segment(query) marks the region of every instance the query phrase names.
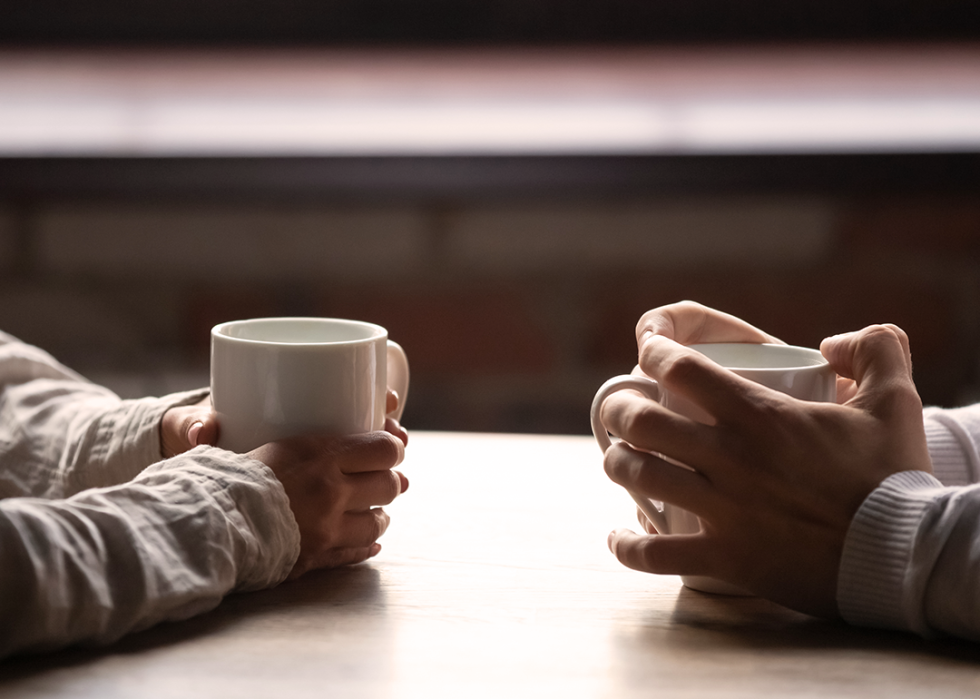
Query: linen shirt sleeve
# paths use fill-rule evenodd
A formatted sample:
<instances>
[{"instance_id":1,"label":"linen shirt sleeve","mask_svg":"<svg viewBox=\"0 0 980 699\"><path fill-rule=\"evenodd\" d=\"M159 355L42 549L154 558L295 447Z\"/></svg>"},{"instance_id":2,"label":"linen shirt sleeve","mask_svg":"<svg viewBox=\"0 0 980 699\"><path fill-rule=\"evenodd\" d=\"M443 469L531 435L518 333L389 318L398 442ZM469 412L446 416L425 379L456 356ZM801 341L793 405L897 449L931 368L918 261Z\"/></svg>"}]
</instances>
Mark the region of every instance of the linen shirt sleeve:
<instances>
[{"instance_id":1,"label":"linen shirt sleeve","mask_svg":"<svg viewBox=\"0 0 980 699\"><path fill-rule=\"evenodd\" d=\"M843 619L857 625L913 631L927 637L947 634L980 641L980 488L978 481L978 445L980 441L980 405L952 410L927 409L924 413L927 438L935 476L918 471L893 474L868 496L855 515L846 538L838 578L838 606Z\"/></svg>"},{"instance_id":2,"label":"linen shirt sleeve","mask_svg":"<svg viewBox=\"0 0 980 699\"><path fill-rule=\"evenodd\" d=\"M155 464L124 485L85 491L65 500L14 498L0 502L0 658L13 652L47 650L75 643L103 644L113 642L123 635L168 620L181 620L215 607L228 591L266 588L280 583L291 569L299 553L299 533L285 493L270 469L254 460L211 447L199 447L186 454Z\"/></svg>"},{"instance_id":3,"label":"linen shirt sleeve","mask_svg":"<svg viewBox=\"0 0 980 699\"><path fill-rule=\"evenodd\" d=\"M198 402L206 390L127 402L82 378L44 352L0 332L0 656L26 651L51 649L79 642L102 644L161 621L182 619L214 607L227 592L271 587L284 579L299 555L299 532L284 490L272 472L260 462L209 446L161 462L159 423L167 408Z\"/></svg>"},{"instance_id":4,"label":"linen shirt sleeve","mask_svg":"<svg viewBox=\"0 0 980 699\"><path fill-rule=\"evenodd\" d=\"M89 488L118 484L129 480L149 465L162 459L159 426L164 412L172 407L196 403L207 395L207 389L178 393L159 398L121 400L109 390L87 381L41 350L0 333L0 498L26 496L50 498L61 498Z\"/></svg>"}]
</instances>

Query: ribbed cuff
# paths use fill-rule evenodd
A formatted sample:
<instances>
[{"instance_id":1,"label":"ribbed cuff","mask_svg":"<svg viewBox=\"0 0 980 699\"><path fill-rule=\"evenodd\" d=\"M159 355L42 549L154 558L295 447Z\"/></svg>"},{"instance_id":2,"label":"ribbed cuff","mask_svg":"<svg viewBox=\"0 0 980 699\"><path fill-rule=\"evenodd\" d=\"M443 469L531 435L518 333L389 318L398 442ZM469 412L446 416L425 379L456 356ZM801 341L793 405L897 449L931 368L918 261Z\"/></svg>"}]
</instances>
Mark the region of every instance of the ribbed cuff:
<instances>
[{"instance_id":1,"label":"ribbed cuff","mask_svg":"<svg viewBox=\"0 0 980 699\"><path fill-rule=\"evenodd\" d=\"M922 523L935 503L936 492L943 485L926 472L908 471L892 475L880 484L862 504L851 523L844 545L838 579L837 603L844 621L855 625L912 631L925 635L929 634L920 606L915 602L922 594L912 588L912 561L915 545Z\"/></svg>"}]
</instances>

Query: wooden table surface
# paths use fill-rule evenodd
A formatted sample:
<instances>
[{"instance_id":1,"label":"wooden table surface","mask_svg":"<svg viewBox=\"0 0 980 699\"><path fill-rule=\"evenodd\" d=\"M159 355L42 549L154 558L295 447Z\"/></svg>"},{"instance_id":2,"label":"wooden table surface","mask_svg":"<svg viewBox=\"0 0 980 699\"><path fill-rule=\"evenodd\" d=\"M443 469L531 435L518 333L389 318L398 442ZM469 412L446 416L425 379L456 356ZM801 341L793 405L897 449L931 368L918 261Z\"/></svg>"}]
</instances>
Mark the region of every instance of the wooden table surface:
<instances>
[{"instance_id":1,"label":"wooden table surface","mask_svg":"<svg viewBox=\"0 0 980 699\"><path fill-rule=\"evenodd\" d=\"M404 470L411 480L410 490L389 508L393 521L378 558L358 567L318 572L270 591L230 596L217 610L183 623L162 625L100 650L76 650L0 663L0 697L285 697L617 697L862 697L977 696L980 691L980 646L952 640L926 641L908 635L857 629L810 618L758 599L711 596L684 589L677 578L650 576L621 568L604 546L610 529L634 523L632 501L603 475L598 447L587 437L413 433Z\"/></svg>"}]
</instances>

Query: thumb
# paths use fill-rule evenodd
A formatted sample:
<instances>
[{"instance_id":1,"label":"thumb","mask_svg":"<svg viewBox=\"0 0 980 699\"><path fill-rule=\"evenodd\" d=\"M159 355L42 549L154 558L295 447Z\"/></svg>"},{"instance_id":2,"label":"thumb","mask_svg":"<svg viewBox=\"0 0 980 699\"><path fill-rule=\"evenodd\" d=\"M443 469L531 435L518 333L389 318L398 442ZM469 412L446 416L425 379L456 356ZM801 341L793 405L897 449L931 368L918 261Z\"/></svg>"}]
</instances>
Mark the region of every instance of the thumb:
<instances>
[{"instance_id":1,"label":"thumb","mask_svg":"<svg viewBox=\"0 0 980 699\"><path fill-rule=\"evenodd\" d=\"M163 454L166 458L181 453L200 445L213 445L217 442L218 430L218 425L215 414L208 407L198 404L196 405L172 408L165 413L161 422L161 443Z\"/></svg>"},{"instance_id":2,"label":"thumb","mask_svg":"<svg viewBox=\"0 0 980 699\"><path fill-rule=\"evenodd\" d=\"M904 331L892 324L870 326L858 331L827 338L821 343L820 350L831 366L839 376L854 380L857 389L846 404L868 410L873 413L886 413L895 408L896 393L904 394L910 390L918 400L912 379L912 366L908 338Z\"/></svg>"}]
</instances>

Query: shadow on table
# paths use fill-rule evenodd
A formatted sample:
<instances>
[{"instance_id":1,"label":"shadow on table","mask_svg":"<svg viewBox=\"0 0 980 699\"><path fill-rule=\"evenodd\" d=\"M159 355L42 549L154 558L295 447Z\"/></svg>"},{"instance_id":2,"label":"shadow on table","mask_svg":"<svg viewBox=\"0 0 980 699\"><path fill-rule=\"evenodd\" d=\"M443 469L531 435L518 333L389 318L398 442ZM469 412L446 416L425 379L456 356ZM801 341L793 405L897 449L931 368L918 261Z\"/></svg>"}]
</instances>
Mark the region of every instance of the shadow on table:
<instances>
[{"instance_id":1,"label":"shadow on table","mask_svg":"<svg viewBox=\"0 0 980 699\"><path fill-rule=\"evenodd\" d=\"M214 610L181 622L163 623L144 631L127 636L110 646L95 648L71 648L47 654L15 656L0 662L0 687L41 673L84 665L114 656L137 654L207 636L220 634L239 624L266 614L300 614L305 610L326 609L343 614L357 614L385 607L384 594L381 588L379 572L368 564L329 570L313 571L296 580L285 583L273 589L256 592L230 595Z\"/></svg>"},{"instance_id":2,"label":"shadow on table","mask_svg":"<svg viewBox=\"0 0 980 699\"><path fill-rule=\"evenodd\" d=\"M702 647L710 646L713 639L720 645L765 651L788 650L854 649L912 654L938 655L950 659L980 664L980 644L949 638L927 640L909 633L857 628L844 623L819 619L786 608L767 600L753 597L734 597L706 594L683 588L679 592L670 622L673 632L683 635L688 634Z\"/></svg>"}]
</instances>

